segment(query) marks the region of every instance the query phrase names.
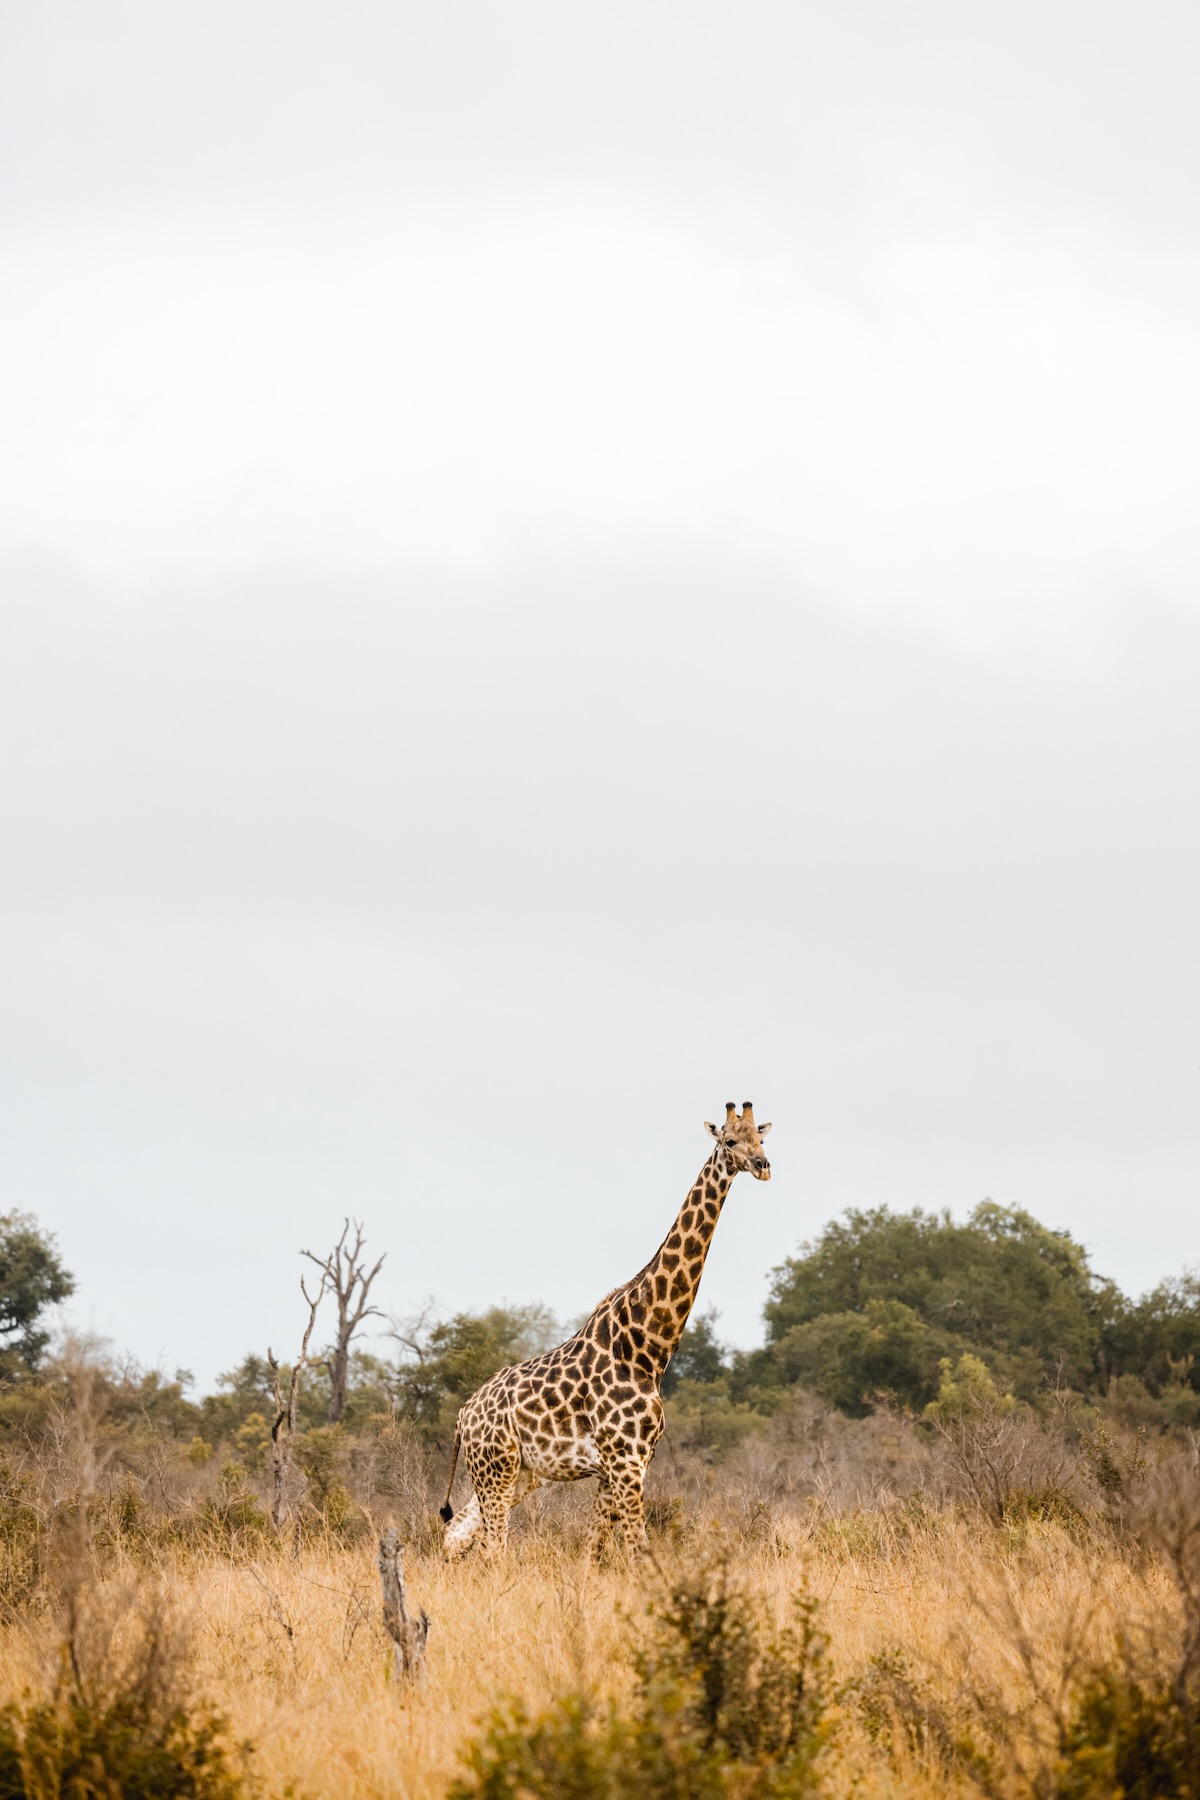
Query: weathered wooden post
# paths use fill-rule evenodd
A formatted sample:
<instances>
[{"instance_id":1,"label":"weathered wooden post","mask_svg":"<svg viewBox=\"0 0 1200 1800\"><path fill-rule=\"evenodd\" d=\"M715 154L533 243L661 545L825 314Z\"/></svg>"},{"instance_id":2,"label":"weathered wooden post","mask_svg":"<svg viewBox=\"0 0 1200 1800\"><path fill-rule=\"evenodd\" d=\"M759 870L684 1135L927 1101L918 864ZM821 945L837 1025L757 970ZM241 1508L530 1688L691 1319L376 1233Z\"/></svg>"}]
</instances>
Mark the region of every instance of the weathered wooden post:
<instances>
[{"instance_id":1,"label":"weathered wooden post","mask_svg":"<svg viewBox=\"0 0 1200 1800\"><path fill-rule=\"evenodd\" d=\"M403 1578L404 1546L400 1544L397 1529L391 1525L381 1537L378 1562L382 1586L384 1626L398 1649L393 1668L393 1678L415 1683L423 1677L425 1652L430 1630L430 1621L423 1608L415 1620L408 1615Z\"/></svg>"}]
</instances>

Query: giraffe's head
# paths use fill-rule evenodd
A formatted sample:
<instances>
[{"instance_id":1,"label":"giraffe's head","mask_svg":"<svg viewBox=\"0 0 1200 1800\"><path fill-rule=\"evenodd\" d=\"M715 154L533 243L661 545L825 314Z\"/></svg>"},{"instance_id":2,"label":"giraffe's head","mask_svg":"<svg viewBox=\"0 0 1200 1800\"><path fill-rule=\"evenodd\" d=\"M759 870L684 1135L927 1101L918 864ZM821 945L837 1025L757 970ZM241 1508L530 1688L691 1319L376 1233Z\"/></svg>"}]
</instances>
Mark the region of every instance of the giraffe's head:
<instances>
[{"instance_id":1,"label":"giraffe's head","mask_svg":"<svg viewBox=\"0 0 1200 1800\"><path fill-rule=\"evenodd\" d=\"M719 1126L706 1121L706 1129L723 1148L735 1171L749 1171L758 1180L770 1180L770 1164L763 1151L762 1141L771 1129L770 1122L756 1126L753 1116L752 1102L744 1102L740 1116L733 1102L727 1102L725 1122Z\"/></svg>"}]
</instances>

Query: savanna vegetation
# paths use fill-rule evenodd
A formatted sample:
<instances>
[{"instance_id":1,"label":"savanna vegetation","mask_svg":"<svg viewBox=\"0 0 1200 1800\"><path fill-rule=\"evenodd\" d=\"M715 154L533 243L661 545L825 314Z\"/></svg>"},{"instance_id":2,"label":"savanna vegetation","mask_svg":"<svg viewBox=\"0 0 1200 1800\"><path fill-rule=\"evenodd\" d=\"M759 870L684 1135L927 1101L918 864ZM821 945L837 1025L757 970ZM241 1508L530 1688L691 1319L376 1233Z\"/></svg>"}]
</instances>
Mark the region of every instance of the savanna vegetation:
<instances>
[{"instance_id":1,"label":"savanna vegetation","mask_svg":"<svg viewBox=\"0 0 1200 1800\"><path fill-rule=\"evenodd\" d=\"M49 1311L73 1286L55 1243L26 1215L0 1217L0 1800L10 1796L404 1796L469 1800L954 1794L1056 1800L1200 1796L1200 1385L1200 1283L1184 1275L1135 1302L1097 1274L1072 1238L988 1201L963 1222L925 1213L849 1213L772 1274L762 1349L728 1350L713 1315L696 1316L668 1374L668 1429L647 1486L653 1563L631 1568L618 1549L598 1568L582 1557L590 1484L537 1495L518 1511L506 1563L442 1565L436 1516L456 1407L494 1369L554 1342L561 1328L542 1306L392 1321L375 1312L377 1264L349 1226L328 1256L307 1256L290 1363L257 1346L206 1396L182 1372L145 1371L101 1348L52 1339ZM408 1595L433 1618L422 1681L403 1684L382 1618L375 1551L390 1521L406 1540Z\"/></svg>"}]
</instances>

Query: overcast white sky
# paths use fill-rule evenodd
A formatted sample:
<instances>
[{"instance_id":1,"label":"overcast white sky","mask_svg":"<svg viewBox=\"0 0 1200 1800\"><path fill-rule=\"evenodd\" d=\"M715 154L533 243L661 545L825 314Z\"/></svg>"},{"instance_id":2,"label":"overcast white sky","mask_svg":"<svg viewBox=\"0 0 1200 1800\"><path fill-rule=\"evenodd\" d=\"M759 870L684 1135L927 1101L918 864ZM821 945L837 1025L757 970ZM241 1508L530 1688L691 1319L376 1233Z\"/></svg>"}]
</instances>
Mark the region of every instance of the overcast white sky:
<instances>
[{"instance_id":1,"label":"overcast white sky","mask_svg":"<svg viewBox=\"0 0 1200 1800\"><path fill-rule=\"evenodd\" d=\"M541 1299L569 1317L646 1260L705 1154L702 1119L748 1093L774 1125L772 1186L735 1186L704 1280L728 1338L755 1341L768 1268L848 1204L969 1207L985 1193L1072 1229L1132 1292L1200 1258L1200 830L1200 225L1199 12L1189 3L809 4L69 5L8 8L0 30L0 1169L4 1199L50 1224L80 1282L72 1318L206 1382L249 1350L295 1337L297 1249L328 1243L349 1211L389 1255L379 1297L391 1310Z\"/></svg>"}]
</instances>

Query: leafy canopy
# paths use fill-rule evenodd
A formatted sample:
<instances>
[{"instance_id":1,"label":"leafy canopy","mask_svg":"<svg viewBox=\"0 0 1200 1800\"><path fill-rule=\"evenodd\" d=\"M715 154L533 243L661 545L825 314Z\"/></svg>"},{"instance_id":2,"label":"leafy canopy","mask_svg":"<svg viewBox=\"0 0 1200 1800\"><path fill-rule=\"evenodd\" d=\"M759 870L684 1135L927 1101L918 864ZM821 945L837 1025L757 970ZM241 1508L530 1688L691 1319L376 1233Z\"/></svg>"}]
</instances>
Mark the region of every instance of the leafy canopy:
<instances>
[{"instance_id":1,"label":"leafy canopy","mask_svg":"<svg viewBox=\"0 0 1200 1800\"><path fill-rule=\"evenodd\" d=\"M1114 1286L1091 1272L1085 1249L1066 1233L1049 1229L1026 1212L984 1200L962 1224L944 1213L851 1210L775 1271L766 1313L769 1340L752 1373L760 1386L806 1383L847 1412L864 1412L880 1395L918 1409L936 1397L941 1360L972 1350L983 1358L1015 1393L1032 1398L1050 1371L1080 1390L1093 1386L1103 1373L1108 1343L1123 1304Z\"/></svg>"},{"instance_id":2,"label":"leafy canopy","mask_svg":"<svg viewBox=\"0 0 1200 1800\"><path fill-rule=\"evenodd\" d=\"M42 1229L32 1215L17 1210L0 1215L0 1376L9 1379L36 1370L50 1338L40 1322L47 1308L67 1298L74 1290L74 1278L62 1265L53 1236Z\"/></svg>"}]
</instances>

